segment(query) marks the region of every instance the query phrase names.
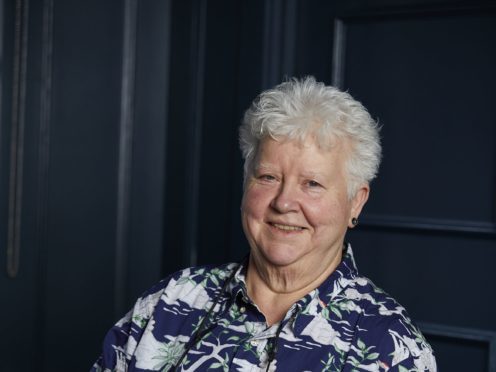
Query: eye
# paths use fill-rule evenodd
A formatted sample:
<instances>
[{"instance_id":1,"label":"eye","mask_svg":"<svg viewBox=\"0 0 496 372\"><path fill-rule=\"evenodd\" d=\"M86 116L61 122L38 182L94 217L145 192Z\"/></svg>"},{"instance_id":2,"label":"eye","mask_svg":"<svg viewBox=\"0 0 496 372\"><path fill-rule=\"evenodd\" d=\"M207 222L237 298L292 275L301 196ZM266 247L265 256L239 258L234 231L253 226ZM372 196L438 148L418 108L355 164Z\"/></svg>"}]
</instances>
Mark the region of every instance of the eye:
<instances>
[{"instance_id":1,"label":"eye","mask_svg":"<svg viewBox=\"0 0 496 372\"><path fill-rule=\"evenodd\" d=\"M263 174L259 176L258 179L262 181L266 181L268 182L275 181L276 179L275 177L269 174Z\"/></svg>"},{"instance_id":2,"label":"eye","mask_svg":"<svg viewBox=\"0 0 496 372\"><path fill-rule=\"evenodd\" d=\"M308 180L310 181L307 181L307 186L311 188L315 188L322 187L322 185L316 181L312 180Z\"/></svg>"}]
</instances>

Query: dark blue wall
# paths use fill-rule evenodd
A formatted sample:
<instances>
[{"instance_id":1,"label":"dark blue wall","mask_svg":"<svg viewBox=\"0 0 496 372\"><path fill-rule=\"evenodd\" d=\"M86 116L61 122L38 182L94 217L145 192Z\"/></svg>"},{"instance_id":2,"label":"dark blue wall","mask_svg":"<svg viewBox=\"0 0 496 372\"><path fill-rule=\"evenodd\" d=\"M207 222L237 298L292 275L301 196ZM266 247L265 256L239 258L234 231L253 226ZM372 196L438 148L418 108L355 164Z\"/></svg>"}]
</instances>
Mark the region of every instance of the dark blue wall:
<instances>
[{"instance_id":1,"label":"dark blue wall","mask_svg":"<svg viewBox=\"0 0 496 372\"><path fill-rule=\"evenodd\" d=\"M186 266L240 259L248 250L238 221L243 167L237 144L237 128L244 110L259 92L289 76L315 75L317 79L340 86L362 101L383 127L384 161L358 228L349 234L360 270L404 304L435 347L440 368L447 371L496 371L496 275L493 270L496 259L496 107L492 88L496 85L496 6L487 1L424 0L295 0L217 1L195 0L7 0L0 3L0 289L2 299L0 328L1 372L87 370L97 356L105 331L125 312L141 292L167 274Z\"/></svg>"}]
</instances>

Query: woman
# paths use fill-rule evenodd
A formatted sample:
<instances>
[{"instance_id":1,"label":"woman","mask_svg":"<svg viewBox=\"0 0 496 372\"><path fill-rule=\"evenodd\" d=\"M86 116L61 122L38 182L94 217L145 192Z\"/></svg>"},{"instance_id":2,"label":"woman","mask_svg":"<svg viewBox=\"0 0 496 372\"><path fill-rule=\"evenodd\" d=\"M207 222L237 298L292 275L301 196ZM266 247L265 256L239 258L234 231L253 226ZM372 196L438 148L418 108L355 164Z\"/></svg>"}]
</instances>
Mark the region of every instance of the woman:
<instances>
[{"instance_id":1,"label":"woman","mask_svg":"<svg viewBox=\"0 0 496 372\"><path fill-rule=\"evenodd\" d=\"M381 151L377 126L363 106L349 95L309 78L293 80L262 93L247 111L240 129L240 142L244 160L244 192L241 210L243 228L251 249L248 258L239 264L186 269L165 279L139 299L133 309L109 331L105 339L103 354L93 367L93 371L204 371L212 369L232 371L436 371L436 365L431 348L398 303L357 272L350 244L344 244L345 232L356 225L361 211L369 196L369 183L377 173Z\"/></svg>"}]
</instances>

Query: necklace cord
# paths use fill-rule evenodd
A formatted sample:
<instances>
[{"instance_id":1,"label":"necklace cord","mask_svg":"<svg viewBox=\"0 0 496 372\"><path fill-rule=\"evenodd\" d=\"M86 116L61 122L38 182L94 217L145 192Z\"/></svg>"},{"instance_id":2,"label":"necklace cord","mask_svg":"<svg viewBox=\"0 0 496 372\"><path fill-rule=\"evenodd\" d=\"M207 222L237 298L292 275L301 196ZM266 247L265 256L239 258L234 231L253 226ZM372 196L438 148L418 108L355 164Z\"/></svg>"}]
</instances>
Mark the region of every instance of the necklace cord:
<instances>
[{"instance_id":1,"label":"necklace cord","mask_svg":"<svg viewBox=\"0 0 496 372\"><path fill-rule=\"evenodd\" d=\"M233 270L229 276L224 283L220 291L215 298L206 315L202 319L196 331L193 335L190 340L187 344L187 346L176 363L172 367L169 371L176 372L182 363L189 351L210 331L217 325L216 322L211 321L207 325L206 320L210 318L216 305L218 305L221 297L227 288L228 284L232 281L241 264L238 264Z\"/></svg>"},{"instance_id":2,"label":"necklace cord","mask_svg":"<svg viewBox=\"0 0 496 372\"><path fill-rule=\"evenodd\" d=\"M268 360L267 365L266 372L269 372L269 369L271 364L275 359L278 349L278 345L281 331L282 331L284 323L281 321L277 329L276 333L274 337L273 345L270 349L268 353ZM288 324L292 324L295 320L298 313L298 306L296 306L292 313L291 317L288 322Z\"/></svg>"}]
</instances>

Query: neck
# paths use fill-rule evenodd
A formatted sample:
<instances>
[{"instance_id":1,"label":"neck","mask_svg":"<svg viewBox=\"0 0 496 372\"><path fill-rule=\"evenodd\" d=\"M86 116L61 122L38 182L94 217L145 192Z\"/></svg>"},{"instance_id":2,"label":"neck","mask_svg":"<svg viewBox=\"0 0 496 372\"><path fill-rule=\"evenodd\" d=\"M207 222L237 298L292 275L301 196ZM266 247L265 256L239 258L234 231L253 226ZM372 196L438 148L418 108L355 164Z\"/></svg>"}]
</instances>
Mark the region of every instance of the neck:
<instances>
[{"instance_id":1,"label":"neck","mask_svg":"<svg viewBox=\"0 0 496 372\"><path fill-rule=\"evenodd\" d=\"M319 286L334 271L341 261L342 255L341 249L337 249L327 257L314 260L316 262L299 262L286 266L279 266L273 265L255 254L250 254L249 264L246 278L248 294L261 311L265 316L268 324L271 325L282 320L287 312L294 303Z\"/></svg>"}]
</instances>

